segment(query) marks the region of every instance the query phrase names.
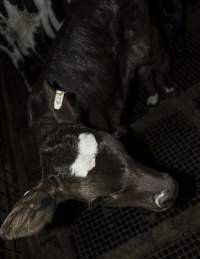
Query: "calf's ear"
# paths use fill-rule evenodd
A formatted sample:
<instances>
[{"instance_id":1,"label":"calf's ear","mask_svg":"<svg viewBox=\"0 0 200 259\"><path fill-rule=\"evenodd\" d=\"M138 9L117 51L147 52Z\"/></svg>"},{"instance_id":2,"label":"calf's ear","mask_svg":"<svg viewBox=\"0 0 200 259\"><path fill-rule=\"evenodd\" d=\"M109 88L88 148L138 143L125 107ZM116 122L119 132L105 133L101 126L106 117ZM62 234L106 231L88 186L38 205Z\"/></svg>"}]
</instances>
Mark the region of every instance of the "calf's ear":
<instances>
[{"instance_id":1,"label":"calf's ear","mask_svg":"<svg viewBox=\"0 0 200 259\"><path fill-rule=\"evenodd\" d=\"M55 87L50 86L50 84L46 81L44 81L43 84L45 95L49 111L52 113L57 122L61 122L72 121L76 120L76 114L70 102L68 97L69 97L68 93L65 93L65 92L55 88Z\"/></svg>"},{"instance_id":2,"label":"calf's ear","mask_svg":"<svg viewBox=\"0 0 200 259\"><path fill-rule=\"evenodd\" d=\"M34 190L36 191L31 191L20 200L14 207L10 213L5 220L0 230L0 234L1 238L9 240L30 236L37 233L44 228L46 224L51 222L54 213L55 205L55 201L48 193L38 190Z\"/></svg>"}]
</instances>

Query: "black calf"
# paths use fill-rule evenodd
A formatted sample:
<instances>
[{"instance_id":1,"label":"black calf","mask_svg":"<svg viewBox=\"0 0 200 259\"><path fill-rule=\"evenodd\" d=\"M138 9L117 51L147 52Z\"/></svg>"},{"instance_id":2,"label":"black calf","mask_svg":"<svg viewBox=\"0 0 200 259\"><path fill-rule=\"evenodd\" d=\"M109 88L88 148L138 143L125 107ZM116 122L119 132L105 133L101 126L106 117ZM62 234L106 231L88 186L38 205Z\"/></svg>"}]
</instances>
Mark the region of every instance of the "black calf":
<instances>
[{"instance_id":1,"label":"black calf","mask_svg":"<svg viewBox=\"0 0 200 259\"><path fill-rule=\"evenodd\" d=\"M156 211L162 211L168 209L172 204L176 196L177 188L175 181L167 174L154 171L135 162L127 153L118 140L108 133L117 128L123 104L118 98L121 90L120 76L117 69L116 54L116 43L118 28L118 6L116 1L89 0L77 0L71 5L70 12L52 51L47 69L43 76L45 79L39 92L31 97L29 104L32 126L34 127L38 142L42 175L41 182L35 188L28 192L24 196L15 206L1 227L1 237L11 239L28 236L38 232L51 221L56 204L64 200L75 199L88 203L96 200L101 201L102 205L120 207L128 206L141 207ZM56 90L55 85L61 88Z\"/></svg>"},{"instance_id":2,"label":"black calf","mask_svg":"<svg viewBox=\"0 0 200 259\"><path fill-rule=\"evenodd\" d=\"M124 90L124 98L128 97L127 96L128 87L136 74L139 76L140 81L145 87L148 93L149 97L146 104L153 105L157 104L159 97L159 92L163 94L168 94L173 93L175 85L172 70L172 55L174 43L177 38L169 33L169 28L173 29L179 32L183 31L182 27L183 23L183 10L180 8L184 5L181 0L173 0L167 1L160 0L156 1L157 5L155 4L153 0L145 1L147 0L136 0L132 1L127 1L123 8L122 17L122 42L120 50L120 65ZM164 20L163 13L167 16ZM173 20L177 17L177 21Z\"/></svg>"}]
</instances>

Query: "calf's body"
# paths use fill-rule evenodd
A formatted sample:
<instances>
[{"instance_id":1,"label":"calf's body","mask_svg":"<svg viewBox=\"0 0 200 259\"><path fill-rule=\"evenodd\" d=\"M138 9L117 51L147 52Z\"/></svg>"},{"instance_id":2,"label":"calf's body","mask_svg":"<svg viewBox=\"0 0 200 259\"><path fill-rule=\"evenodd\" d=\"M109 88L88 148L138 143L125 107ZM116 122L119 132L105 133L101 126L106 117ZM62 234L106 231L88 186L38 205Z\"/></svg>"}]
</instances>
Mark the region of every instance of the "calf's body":
<instances>
[{"instance_id":1,"label":"calf's body","mask_svg":"<svg viewBox=\"0 0 200 259\"><path fill-rule=\"evenodd\" d=\"M79 1L72 1L71 5L68 7L66 16L67 18L56 41L55 46L52 50L50 55L46 72L44 76L47 81L52 85L56 84L62 90L69 94L74 94L79 105L79 112L83 112L86 114L88 123L96 128L103 129L109 131L115 130L119 123L120 117L120 104L115 102L116 96L121 89L121 80L117 60L117 51L119 23L119 6L116 0L112 1L87 0L83 2Z\"/></svg>"},{"instance_id":2,"label":"calf's body","mask_svg":"<svg viewBox=\"0 0 200 259\"><path fill-rule=\"evenodd\" d=\"M35 131L38 142L42 175L41 182L33 189L25 193L24 197L17 203L2 225L1 230L1 237L11 239L28 236L38 232L52 219L56 204L64 200L75 199L89 203L98 199L102 205L119 207L130 206L141 207L156 211L163 211L170 207L175 199L177 188L175 181L167 174L156 171L138 164L129 156L124 148L114 136L110 134L119 122L119 115L121 111L121 105L114 97L120 88L120 78L117 68L115 51L117 30L116 18L118 14L117 5L113 5L114 1L90 0L81 0L73 2L71 10L72 14L65 23L52 52L47 69L44 75L44 81L41 81L41 89L29 99L29 110L31 117L31 123ZM59 110L54 106L58 93L55 86L66 92L65 97L60 99Z\"/></svg>"},{"instance_id":3,"label":"calf's body","mask_svg":"<svg viewBox=\"0 0 200 259\"><path fill-rule=\"evenodd\" d=\"M168 94L174 92L174 82L173 75L171 72L172 62L170 50L167 46L166 37L163 36L161 25L157 19L153 19L150 9L151 5L155 6L151 1L141 0L136 0L132 1L127 1L123 7L123 11L121 16L122 22L121 43L119 59L122 81L124 92L124 98L127 98L129 88L134 87L133 80L136 75L138 76L140 84L144 87L149 97L147 101L147 105L156 105L159 99L159 93L164 94Z\"/></svg>"}]
</instances>

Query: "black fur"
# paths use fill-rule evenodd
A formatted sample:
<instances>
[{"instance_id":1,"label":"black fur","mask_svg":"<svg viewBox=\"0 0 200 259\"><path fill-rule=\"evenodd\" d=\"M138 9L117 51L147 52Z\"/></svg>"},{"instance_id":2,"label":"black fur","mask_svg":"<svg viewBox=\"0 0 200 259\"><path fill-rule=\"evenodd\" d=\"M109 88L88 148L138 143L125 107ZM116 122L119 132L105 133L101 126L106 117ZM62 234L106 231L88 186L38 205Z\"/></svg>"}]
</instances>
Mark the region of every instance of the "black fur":
<instances>
[{"instance_id":1,"label":"black fur","mask_svg":"<svg viewBox=\"0 0 200 259\"><path fill-rule=\"evenodd\" d=\"M29 103L29 110L31 117L31 123L37 137L42 177L40 184L18 202L1 227L1 237L11 239L28 236L38 232L51 220L56 204L64 200L75 199L89 204L97 199L103 206L126 207L124 206L141 207L155 211L163 211L171 206L176 196L177 187L175 182L170 176L143 166L135 162L116 138L111 134L119 125L124 99L119 97L123 91L118 68L117 56L119 44L118 40L121 24L119 15L124 6L117 4L117 1L101 0L74 0L69 11L68 17L52 50L47 68L39 84L40 90L31 96ZM96 155L95 166L84 176L73 175L69 167L77 156L78 139L81 134L92 134L98 145L98 151ZM60 110L54 110L54 100L56 92L55 85L67 92ZM141 55L136 56L140 60L143 55L143 50ZM138 11L132 16L136 18ZM131 16L127 16L129 24ZM159 195L159 205L156 199ZM134 19L130 26L134 25Z\"/></svg>"},{"instance_id":2,"label":"black fur","mask_svg":"<svg viewBox=\"0 0 200 259\"><path fill-rule=\"evenodd\" d=\"M170 37L167 29L170 27L170 20L164 21L163 14L158 12L164 12L169 19L173 16L175 20L171 21L173 25L174 35L176 35L175 31L182 32L183 18L178 16L183 14L183 10L178 10L181 1L177 0L178 7L174 7L173 11L167 9L167 3L170 1L157 1L157 5L150 0L149 1L143 0L135 0L133 1L128 1L124 6L122 14L122 41L120 49L120 67L124 92L123 97L126 101L130 85L136 75L139 77L141 83L144 84L149 96L153 96L157 93L166 94L173 91L175 85L172 71L173 51L172 43L176 42L177 37L170 35ZM132 82L131 87L135 87Z\"/></svg>"},{"instance_id":3,"label":"black fur","mask_svg":"<svg viewBox=\"0 0 200 259\"><path fill-rule=\"evenodd\" d=\"M87 120L90 125L96 128L103 129L109 131L115 130L119 123L121 105L115 102L117 93L121 90L121 82L120 75L118 70L116 48L118 37L118 23L119 7L115 1L85 0L87 1L73 1L67 11L67 20L63 26L56 41L55 46L51 52L48 61L49 65L44 76L47 81L52 85L56 83L67 93L74 93L82 111L87 114Z\"/></svg>"}]
</instances>

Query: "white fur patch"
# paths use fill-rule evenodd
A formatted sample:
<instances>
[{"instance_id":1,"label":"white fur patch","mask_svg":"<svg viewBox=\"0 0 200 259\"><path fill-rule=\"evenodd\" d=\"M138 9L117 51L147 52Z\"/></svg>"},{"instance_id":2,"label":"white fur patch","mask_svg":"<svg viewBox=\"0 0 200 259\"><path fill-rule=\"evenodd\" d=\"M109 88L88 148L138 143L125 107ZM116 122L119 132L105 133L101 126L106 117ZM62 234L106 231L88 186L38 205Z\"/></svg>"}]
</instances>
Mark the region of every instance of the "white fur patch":
<instances>
[{"instance_id":1,"label":"white fur patch","mask_svg":"<svg viewBox=\"0 0 200 259\"><path fill-rule=\"evenodd\" d=\"M0 50L6 53L11 59L16 68L20 70L19 66L19 62L24 60L24 58L29 56L33 54L41 60L42 59L36 50L36 44L35 36L41 26L47 35L48 36L53 39L55 38L56 34L62 24L56 17L53 10L51 0L29 0L34 2L38 10L38 13L32 12L32 13L25 8L22 10L8 0L2 0L7 14L6 16L0 13L0 33L5 39L8 43L9 47L4 45L0 45ZM19 72L23 73L22 71Z\"/></svg>"},{"instance_id":2,"label":"white fur patch","mask_svg":"<svg viewBox=\"0 0 200 259\"><path fill-rule=\"evenodd\" d=\"M157 104L159 99L159 95L157 94L154 95L149 97L148 97L147 101L147 105L156 105Z\"/></svg>"},{"instance_id":3,"label":"white fur patch","mask_svg":"<svg viewBox=\"0 0 200 259\"><path fill-rule=\"evenodd\" d=\"M89 171L93 169L95 167L96 163L96 157L98 150L98 144L93 134L91 134L83 133L79 135L78 150L78 155L76 159L70 168L72 176L73 175L79 177L87 177Z\"/></svg>"},{"instance_id":4,"label":"white fur patch","mask_svg":"<svg viewBox=\"0 0 200 259\"><path fill-rule=\"evenodd\" d=\"M165 191L163 191L158 195L156 196L155 201L155 202L158 207L162 207L160 204L160 200L162 200L162 199L165 195Z\"/></svg>"},{"instance_id":5,"label":"white fur patch","mask_svg":"<svg viewBox=\"0 0 200 259\"><path fill-rule=\"evenodd\" d=\"M18 67L18 62L24 59L24 56L28 56L31 52L35 50L35 43L34 36L37 31L40 24L40 19L37 14L29 13L26 9L22 10L18 9L18 7L14 5L7 0L4 0L4 4L7 14L7 18L0 13L0 32L7 41L9 45L14 49L12 50L5 47L1 47L1 50L5 51L11 58L14 64L14 65Z\"/></svg>"},{"instance_id":6,"label":"white fur patch","mask_svg":"<svg viewBox=\"0 0 200 259\"><path fill-rule=\"evenodd\" d=\"M46 33L50 38L54 39L56 35L55 31L58 31L61 25L61 24L56 17L52 8L52 4L50 0L33 0L38 10L41 21L42 26L44 29Z\"/></svg>"},{"instance_id":7,"label":"white fur patch","mask_svg":"<svg viewBox=\"0 0 200 259\"><path fill-rule=\"evenodd\" d=\"M174 87L169 88L165 87L165 91L167 94L172 93L176 90L175 89Z\"/></svg>"}]
</instances>

